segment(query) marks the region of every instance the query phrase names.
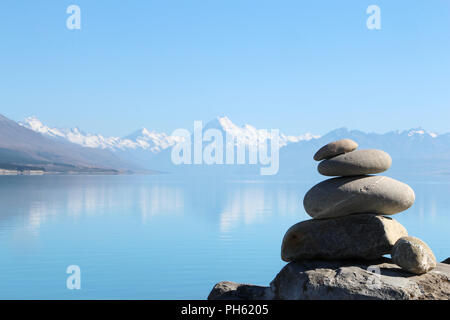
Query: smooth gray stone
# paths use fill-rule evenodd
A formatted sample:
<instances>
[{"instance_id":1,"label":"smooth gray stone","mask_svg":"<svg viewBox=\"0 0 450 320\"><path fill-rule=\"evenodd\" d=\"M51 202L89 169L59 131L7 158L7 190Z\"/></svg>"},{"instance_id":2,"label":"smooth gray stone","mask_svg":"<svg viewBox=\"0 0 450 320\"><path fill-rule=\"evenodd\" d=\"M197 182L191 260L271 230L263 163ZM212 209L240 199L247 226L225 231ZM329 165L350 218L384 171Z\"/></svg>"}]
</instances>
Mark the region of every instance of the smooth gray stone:
<instances>
[{"instance_id":1,"label":"smooth gray stone","mask_svg":"<svg viewBox=\"0 0 450 320\"><path fill-rule=\"evenodd\" d=\"M318 220L314 219L301 222L294 225L287 231L283 239L281 252L282 260L288 262L296 260L309 259L345 259L352 258L375 259L380 258L384 255L390 253L397 240L408 235L407 230L399 223L391 218L369 214L360 214L332 219Z\"/></svg>"},{"instance_id":2,"label":"smooth gray stone","mask_svg":"<svg viewBox=\"0 0 450 320\"><path fill-rule=\"evenodd\" d=\"M450 300L450 265L439 263L435 269L423 275L412 275L398 267L390 259L384 258L372 261L362 260L336 260L332 261L316 260L306 260L289 263L282 269L268 287L253 286L227 282L227 285L217 284L213 290L220 286L220 291L216 289L214 294L210 294L209 299L214 300L218 299L233 300L335 300Z\"/></svg>"},{"instance_id":3,"label":"smooth gray stone","mask_svg":"<svg viewBox=\"0 0 450 320\"><path fill-rule=\"evenodd\" d=\"M374 213L382 215L392 215L403 211L412 206L415 200L415 195L413 190L407 185L401 182L385 176L357 176L353 177L345 177L328 179L312 187L306 194L303 202L306 212L313 218L318 219L333 218L358 213Z\"/></svg>"},{"instance_id":4,"label":"smooth gray stone","mask_svg":"<svg viewBox=\"0 0 450 320\"><path fill-rule=\"evenodd\" d=\"M392 163L392 160L389 154L381 150L373 149L367 149L365 150L357 150L343 154L337 156L323 161L319 163L318 168L319 173L326 176L351 176L380 173L389 169Z\"/></svg>"},{"instance_id":5,"label":"smooth gray stone","mask_svg":"<svg viewBox=\"0 0 450 320\"><path fill-rule=\"evenodd\" d=\"M394 246L391 254L393 262L405 270L415 274L423 274L428 272L436 267L436 258L429 246L421 240L415 237L410 237L406 236L399 239Z\"/></svg>"},{"instance_id":6,"label":"smooth gray stone","mask_svg":"<svg viewBox=\"0 0 450 320\"><path fill-rule=\"evenodd\" d=\"M336 141L327 144L317 151L314 156L314 160L319 161L324 159L328 159L338 155L353 151L354 150L358 147L358 144L354 141L350 139L344 139Z\"/></svg>"}]
</instances>

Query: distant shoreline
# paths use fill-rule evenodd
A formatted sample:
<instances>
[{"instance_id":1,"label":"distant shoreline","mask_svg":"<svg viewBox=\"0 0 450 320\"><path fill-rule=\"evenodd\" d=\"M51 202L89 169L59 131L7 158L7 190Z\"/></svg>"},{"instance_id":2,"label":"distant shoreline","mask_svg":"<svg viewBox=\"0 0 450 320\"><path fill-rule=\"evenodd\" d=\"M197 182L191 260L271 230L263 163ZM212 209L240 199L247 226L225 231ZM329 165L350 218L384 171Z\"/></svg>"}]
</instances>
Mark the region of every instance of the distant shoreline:
<instances>
[{"instance_id":1,"label":"distant shoreline","mask_svg":"<svg viewBox=\"0 0 450 320\"><path fill-rule=\"evenodd\" d=\"M18 170L4 169L0 169L0 175L8 176L15 175L43 175L47 173L41 170Z\"/></svg>"},{"instance_id":2,"label":"distant shoreline","mask_svg":"<svg viewBox=\"0 0 450 320\"><path fill-rule=\"evenodd\" d=\"M18 170L4 169L0 169L0 176L31 176L54 175L124 175L143 174L152 175L161 174L158 172L139 172L122 171L124 172L116 171L117 172L111 171L91 171L93 172L85 171L66 171L62 172L53 171L55 172L40 170Z\"/></svg>"}]
</instances>

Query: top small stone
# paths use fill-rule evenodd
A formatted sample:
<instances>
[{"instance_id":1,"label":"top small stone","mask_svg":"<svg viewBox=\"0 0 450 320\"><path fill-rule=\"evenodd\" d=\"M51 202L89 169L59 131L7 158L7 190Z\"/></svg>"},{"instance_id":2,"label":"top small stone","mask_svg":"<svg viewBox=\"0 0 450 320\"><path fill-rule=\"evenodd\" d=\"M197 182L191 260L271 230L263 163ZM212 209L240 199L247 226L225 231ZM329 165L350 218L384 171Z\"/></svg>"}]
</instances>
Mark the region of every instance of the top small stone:
<instances>
[{"instance_id":1,"label":"top small stone","mask_svg":"<svg viewBox=\"0 0 450 320\"><path fill-rule=\"evenodd\" d=\"M355 150L359 146L356 142L350 139L343 139L329 143L321 148L316 152L314 156L314 160L319 161L325 159L329 159L341 154L347 153Z\"/></svg>"}]
</instances>

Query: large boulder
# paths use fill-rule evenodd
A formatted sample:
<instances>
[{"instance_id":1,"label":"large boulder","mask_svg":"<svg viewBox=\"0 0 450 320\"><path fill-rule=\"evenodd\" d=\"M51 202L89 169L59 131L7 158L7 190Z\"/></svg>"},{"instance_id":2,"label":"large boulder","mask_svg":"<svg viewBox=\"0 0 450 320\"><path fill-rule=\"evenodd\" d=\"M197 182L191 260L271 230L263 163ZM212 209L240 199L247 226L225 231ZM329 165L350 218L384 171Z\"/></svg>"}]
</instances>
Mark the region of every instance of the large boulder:
<instances>
[{"instance_id":1,"label":"large boulder","mask_svg":"<svg viewBox=\"0 0 450 320\"><path fill-rule=\"evenodd\" d=\"M223 291L221 295L210 295L210 299L228 299L235 296L240 299L251 300L275 299L292 300L362 300L366 299L387 300L450 300L450 265L439 263L435 269L425 274L413 276L396 265L392 263L390 259L384 258L374 261L334 261L308 260L289 263L283 268L268 287L259 287L235 284L227 287L229 291Z\"/></svg>"},{"instance_id":2,"label":"large boulder","mask_svg":"<svg viewBox=\"0 0 450 320\"><path fill-rule=\"evenodd\" d=\"M365 150L357 150L337 156L319 163L318 168L319 173L326 176L351 176L380 173L389 169L392 163L392 160L389 154L381 150L373 149L367 149Z\"/></svg>"},{"instance_id":3,"label":"large boulder","mask_svg":"<svg viewBox=\"0 0 450 320\"><path fill-rule=\"evenodd\" d=\"M353 151L358 147L358 144L354 141L350 139L343 139L329 143L321 148L316 152L314 156L314 160L319 161L325 159L329 159L338 155Z\"/></svg>"},{"instance_id":4,"label":"large boulder","mask_svg":"<svg viewBox=\"0 0 450 320\"><path fill-rule=\"evenodd\" d=\"M312 217L316 219L333 218L350 215L356 213L369 212L384 215L391 215L405 210L412 206L415 200L415 195L413 190L407 185L394 179L384 176L364 176L334 178L326 180L312 187L306 194L303 202L306 212Z\"/></svg>"},{"instance_id":5,"label":"large boulder","mask_svg":"<svg viewBox=\"0 0 450 320\"><path fill-rule=\"evenodd\" d=\"M333 219L317 220L316 219L304 221L296 224L289 229L283 238L281 254L283 260L288 262L290 261L306 259L343 259L354 258L375 259L391 252L393 246L399 238L404 237L408 235L407 230L399 223L393 219L372 214L359 214L355 215Z\"/></svg>"},{"instance_id":6,"label":"large boulder","mask_svg":"<svg viewBox=\"0 0 450 320\"><path fill-rule=\"evenodd\" d=\"M429 246L421 240L415 237L406 236L399 239L394 246L391 254L393 262L401 267L405 270L415 274L423 274L435 268L436 264L436 258Z\"/></svg>"}]
</instances>

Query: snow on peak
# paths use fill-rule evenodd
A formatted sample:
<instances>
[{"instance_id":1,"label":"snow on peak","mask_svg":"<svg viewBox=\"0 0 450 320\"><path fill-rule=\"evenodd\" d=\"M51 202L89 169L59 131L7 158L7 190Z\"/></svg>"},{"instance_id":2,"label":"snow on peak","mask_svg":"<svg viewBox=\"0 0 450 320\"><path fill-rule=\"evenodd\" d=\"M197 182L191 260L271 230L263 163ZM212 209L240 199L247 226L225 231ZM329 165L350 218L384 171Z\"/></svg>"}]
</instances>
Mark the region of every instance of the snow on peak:
<instances>
[{"instance_id":1,"label":"snow on peak","mask_svg":"<svg viewBox=\"0 0 450 320\"><path fill-rule=\"evenodd\" d=\"M136 148L148 149L155 153L157 153L172 146L177 142L180 141L180 137L170 136L163 132L151 131L145 128L143 128L128 136L122 140L127 142L127 147Z\"/></svg>"},{"instance_id":2,"label":"snow on peak","mask_svg":"<svg viewBox=\"0 0 450 320\"><path fill-rule=\"evenodd\" d=\"M420 127L417 128L414 128L409 130L407 133L408 136L410 137L416 135L425 136L423 135L428 135L432 137L433 138L435 138L439 135L433 132L429 132Z\"/></svg>"},{"instance_id":3,"label":"snow on peak","mask_svg":"<svg viewBox=\"0 0 450 320\"><path fill-rule=\"evenodd\" d=\"M224 131L234 137L239 137L238 142L248 145L255 145L260 142L273 138L271 132L266 129L256 129L253 125L246 124L240 127L233 123L228 117L224 116L225 117L218 117L217 119L220 125ZM315 139L320 138L320 136L309 133L307 133L297 136L293 136L287 135L280 133L280 146L285 146L289 143L296 143L301 141Z\"/></svg>"},{"instance_id":4,"label":"snow on peak","mask_svg":"<svg viewBox=\"0 0 450 320\"><path fill-rule=\"evenodd\" d=\"M151 134L151 132L147 129L144 127L141 132L142 132L142 135L146 136L150 136Z\"/></svg>"},{"instance_id":5,"label":"snow on peak","mask_svg":"<svg viewBox=\"0 0 450 320\"><path fill-rule=\"evenodd\" d=\"M217 118L220 124L224 130L228 132L228 131L232 131L238 129L238 126L233 123L228 117L224 116L223 117L219 117Z\"/></svg>"},{"instance_id":6,"label":"snow on peak","mask_svg":"<svg viewBox=\"0 0 450 320\"><path fill-rule=\"evenodd\" d=\"M59 130L55 128L50 128L44 125L37 117L33 116L25 119L24 122L19 122L19 125L23 126L36 132L54 137L64 137L64 133L63 133Z\"/></svg>"}]
</instances>

